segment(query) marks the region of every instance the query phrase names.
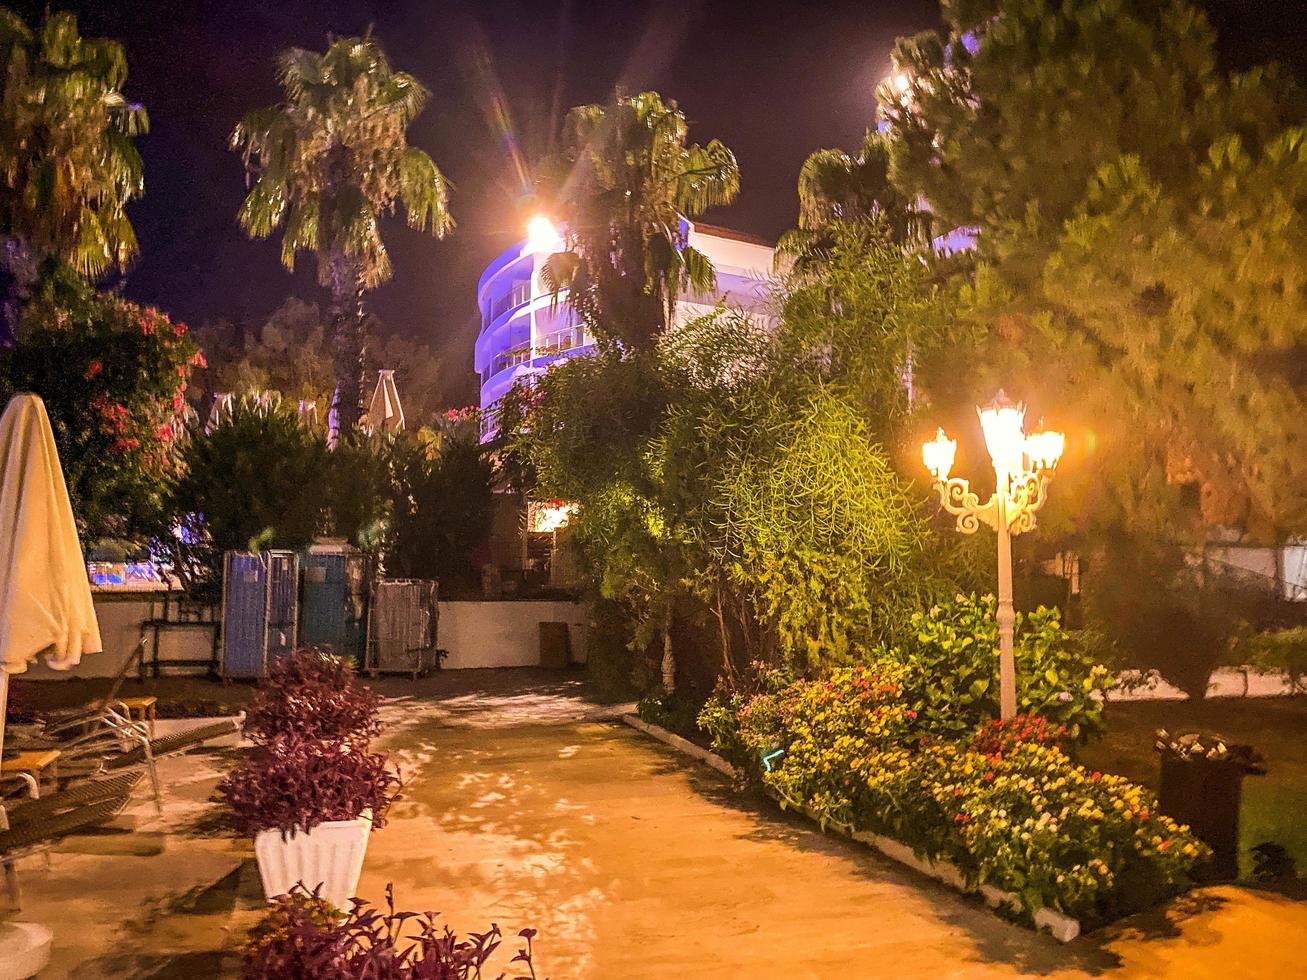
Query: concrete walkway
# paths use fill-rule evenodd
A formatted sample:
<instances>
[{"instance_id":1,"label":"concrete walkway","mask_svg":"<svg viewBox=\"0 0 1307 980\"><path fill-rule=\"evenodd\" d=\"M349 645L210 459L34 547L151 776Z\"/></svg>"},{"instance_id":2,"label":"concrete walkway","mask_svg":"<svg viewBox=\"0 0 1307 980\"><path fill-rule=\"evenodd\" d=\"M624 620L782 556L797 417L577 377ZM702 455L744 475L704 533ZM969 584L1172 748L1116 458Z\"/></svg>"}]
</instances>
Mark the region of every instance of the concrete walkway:
<instances>
[{"instance_id":1,"label":"concrete walkway","mask_svg":"<svg viewBox=\"0 0 1307 980\"><path fill-rule=\"evenodd\" d=\"M1110 928L1066 946L1001 920L969 901L850 843L823 836L808 824L740 800L717 774L690 763L586 702L576 682L446 675L445 687L395 701L386 709L393 733L384 741L409 783L388 827L373 835L359 891L379 903L392 882L401 908L439 910L460 933L498 923L510 937L524 926L536 927L540 976L561 980L679 980L683 978L1058 977L1278 977L1298 975L1307 927L1307 906L1231 888L1205 890L1158 914ZM207 796L228 758L213 753L167 761L172 786L166 820L132 835L72 839L55 857L53 872L31 871L26 916L56 927L58 951L50 978L228 976L235 968L233 950L262 908L251 846L216 829Z\"/></svg>"}]
</instances>

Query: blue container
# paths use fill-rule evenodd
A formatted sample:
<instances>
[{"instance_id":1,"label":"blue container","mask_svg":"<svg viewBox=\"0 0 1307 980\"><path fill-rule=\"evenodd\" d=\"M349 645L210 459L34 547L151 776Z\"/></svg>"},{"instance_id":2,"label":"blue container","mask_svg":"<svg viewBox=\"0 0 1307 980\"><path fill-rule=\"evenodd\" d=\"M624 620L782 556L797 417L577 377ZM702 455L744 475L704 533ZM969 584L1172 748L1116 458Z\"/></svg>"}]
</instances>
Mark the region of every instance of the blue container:
<instances>
[{"instance_id":1,"label":"blue container","mask_svg":"<svg viewBox=\"0 0 1307 980\"><path fill-rule=\"evenodd\" d=\"M291 551L271 551L262 553L227 552L224 563L222 618L222 677L227 678L263 678L271 658L290 652L297 643L296 625L298 609L298 557Z\"/></svg>"},{"instance_id":2,"label":"blue container","mask_svg":"<svg viewBox=\"0 0 1307 980\"><path fill-rule=\"evenodd\" d=\"M368 563L365 555L357 549L337 546L313 546L302 558L303 578L300 637L302 644L328 650L340 656L361 660L364 648L368 587Z\"/></svg>"}]
</instances>

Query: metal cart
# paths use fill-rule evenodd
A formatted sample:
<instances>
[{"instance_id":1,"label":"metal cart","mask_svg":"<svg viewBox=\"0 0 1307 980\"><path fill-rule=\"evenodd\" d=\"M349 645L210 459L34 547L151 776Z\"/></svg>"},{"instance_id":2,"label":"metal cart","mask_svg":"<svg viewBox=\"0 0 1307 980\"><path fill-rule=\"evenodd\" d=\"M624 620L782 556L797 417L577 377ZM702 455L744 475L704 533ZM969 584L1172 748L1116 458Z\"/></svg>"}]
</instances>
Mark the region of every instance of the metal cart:
<instances>
[{"instance_id":1,"label":"metal cart","mask_svg":"<svg viewBox=\"0 0 1307 980\"><path fill-rule=\"evenodd\" d=\"M383 579L375 582L368 614L367 670L373 675L381 673L408 673L415 678L440 665L437 644L438 609L437 602L437 582L413 579Z\"/></svg>"},{"instance_id":2,"label":"metal cart","mask_svg":"<svg viewBox=\"0 0 1307 980\"><path fill-rule=\"evenodd\" d=\"M302 558L303 577L299 638L303 645L317 647L361 663L364 656L371 563L362 551L346 544L320 543L311 546Z\"/></svg>"},{"instance_id":3,"label":"metal cart","mask_svg":"<svg viewBox=\"0 0 1307 980\"><path fill-rule=\"evenodd\" d=\"M243 678L263 678L271 658L292 652L297 642L298 598L298 556L292 551L234 552L225 554L221 621L222 647L221 675L224 679Z\"/></svg>"}]
</instances>

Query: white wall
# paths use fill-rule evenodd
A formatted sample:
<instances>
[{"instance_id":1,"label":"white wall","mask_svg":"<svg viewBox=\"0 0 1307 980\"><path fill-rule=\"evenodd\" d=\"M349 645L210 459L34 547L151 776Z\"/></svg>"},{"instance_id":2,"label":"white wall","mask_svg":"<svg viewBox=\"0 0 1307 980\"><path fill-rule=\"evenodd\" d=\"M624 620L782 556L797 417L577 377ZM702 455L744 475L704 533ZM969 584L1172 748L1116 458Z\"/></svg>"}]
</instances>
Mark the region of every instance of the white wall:
<instances>
[{"instance_id":1,"label":"white wall","mask_svg":"<svg viewBox=\"0 0 1307 980\"><path fill-rule=\"evenodd\" d=\"M540 658L538 623L548 621L561 621L569 623L573 661L585 662L586 629L589 621L589 607L581 603L558 601L457 601L439 603L438 646L449 653L443 664L444 669L539 666Z\"/></svg>"},{"instance_id":2,"label":"white wall","mask_svg":"<svg viewBox=\"0 0 1307 980\"><path fill-rule=\"evenodd\" d=\"M158 613L162 603L153 606L148 598L137 598L118 595L95 594L93 598L104 652L86 655L79 666L70 671L55 671L40 663L30 666L23 678L34 680L57 680L71 677L112 677L117 675L126 659L131 656L140 640L143 621ZM211 658L213 629L197 623L194 628L171 628L160 632L159 655L162 660L195 660L198 666L207 666ZM134 664L129 675L136 677Z\"/></svg>"},{"instance_id":3,"label":"white wall","mask_svg":"<svg viewBox=\"0 0 1307 980\"><path fill-rule=\"evenodd\" d=\"M438 646L450 652L443 665L445 669L538 666L540 657L538 623L545 621L568 622L574 662L585 662L589 607L581 603L562 601L439 602ZM54 671L42 664L33 664L23 678L34 680L57 680L71 677L114 677L139 642L142 621L151 616L151 603L119 596L109 599L97 596L95 605L105 652L88 655L74 671ZM160 634L160 658L165 659L189 659L206 666L211 656L212 629L197 626L193 629L167 629Z\"/></svg>"}]
</instances>

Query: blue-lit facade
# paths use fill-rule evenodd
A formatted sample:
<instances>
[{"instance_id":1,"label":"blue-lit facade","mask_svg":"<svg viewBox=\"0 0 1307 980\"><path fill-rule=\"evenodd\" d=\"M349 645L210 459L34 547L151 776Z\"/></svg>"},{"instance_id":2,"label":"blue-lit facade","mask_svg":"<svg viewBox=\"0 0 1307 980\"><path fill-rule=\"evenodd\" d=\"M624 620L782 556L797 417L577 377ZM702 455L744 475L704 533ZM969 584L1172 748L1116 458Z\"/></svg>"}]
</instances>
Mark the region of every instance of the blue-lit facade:
<instances>
[{"instance_id":1,"label":"blue-lit facade","mask_svg":"<svg viewBox=\"0 0 1307 980\"><path fill-rule=\"evenodd\" d=\"M490 264L479 279L477 297L482 326L475 344L474 364L480 380L480 402L483 418L483 436L493 433L494 407L515 382L543 371L556 361L592 350L593 341L563 296L556 301L541 282L540 271L551 254L563 247L560 239L533 226L531 238L506 250ZM681 229L687 243L705 253L713 263L717 276L718 289L710 296L689 296L678 302L676 320L682 322L709 311L721 298L731 305L764 316L772 295L773 248L765 242L727 229L684 221Z\"/></svg>"}]
</instances>

